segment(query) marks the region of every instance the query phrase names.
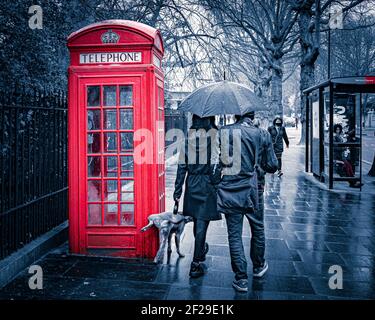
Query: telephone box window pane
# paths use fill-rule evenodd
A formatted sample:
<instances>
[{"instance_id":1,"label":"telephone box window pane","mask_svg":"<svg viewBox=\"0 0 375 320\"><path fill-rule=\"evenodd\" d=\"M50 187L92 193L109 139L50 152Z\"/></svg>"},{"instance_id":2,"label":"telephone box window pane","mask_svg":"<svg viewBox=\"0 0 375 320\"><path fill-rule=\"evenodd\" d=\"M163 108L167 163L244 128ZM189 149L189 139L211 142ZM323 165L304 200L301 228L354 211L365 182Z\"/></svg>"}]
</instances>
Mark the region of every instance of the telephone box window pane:
<instances>
[{"instance_id":1,"label":"telephone box window pane","mask_svg":"<svg viewBox=\"0 0 375 320\"><path fill-rule=\"evenodd\" d=\"M100 130L100 110L88 110L87 113L87 119L88 121L87 126L87 130Z\"/></svg>"},{"instance_id":2,"label":"telephone box window pane","mask_svg":"<svg viewBox=\"0 0 375 320\"><path fill-rule=\"evenodd\" d=\"M88 153L100 153L100 133L89 133L87 137L87 141Z\"/></svg>"},{"instance_id":3,"label":"telephone box window pane","mask_svg":"<svg viewBox=\"0 0 375 320\"><path fill-rule=\"evenodd\" d=\"M134 200L134 192L133 194L134 188L134 181L132 180L122 180L121 183L121 201L129 202L133 202Z\"/></svg>"},{"instance_id":4,"label":"telephone box window pane","mask_svg":"<svg viewBox=\"0 0 375 320\"><path fill-rule=\"evenodd\" d=\"M91 156L89 157L88 158L88 177L100 177L101 173L100 157L98 156Z\"/></svg>"},{"instance_id":5,"label":"telephone box window pane","mask_svg":"<svg viewBox=\"0 0 375 320\"><path fill-rule=\"evenodd\" d=\"M134 194L131 192L123 192L121 195L121 201L132 202L134 201Z\"/></svg>"},{"instance_id":6,"label":"telephone box window pane","mask_svg":"<svg viewBox=\"0 0 375 320\"><path fill-rule=\"evenodd\" d=\"M100 86L88 86L87 89L87 106L92 107L100 106Z\"/></svg>"},{"instance_id":7,"label":"telephone box window pane","mask_svg":"<svg viewBox=\"0 0 375 320\"><path fill-rule=\"evenodd\" d=\"M134 225L134 205L132 204L121 204L121 225Z\"/></svg>"},{"instance_id":8,"label":"telephone box window pane","mask_svg":"<svg viewBox=\"0 0 375 320\"><path fill-rule=\"evenodd\" d=\"M107 152L111 153L113 152L117 152L117 140L116 133L112 132L110 133L104 133L104 151Z\"/></svg>"},{"instance_id":9,"label":"telephone box window pane","mask_svg":"<svg viewBox=\"0 0 375 320\"><path fill-rule=\"evenodd\" d=\"M96 202L101 201L101 181L99 180L89 180L88 183L88 201L91 202Z\"/></svg>"},{"instance_id":10,"label":"telephone box window pane","mask_svg":"<svg viewBox=\"0 0 375 320\"><path fill-rule=\"evenodd\" d=\"M104 183L104 201L111 202L116 202L118 199L117 180L105 180Z\"/></svg>"},{"instance_id":11,"label":"telephone box window pane","mask_svg":"<svg viewBox=\"0 0 375 320\"><path fill-rule=\"evenodd\" d=\"M104 106L116 106L116 86L104 86Z\"/></svg>"},{"instance_id":12,"label":"telephone box window pane","mask_svg":"<svg viewBox=\"0 0 375 320\"><path fill-rule=\"evenodd\" d=\"M117 177L117 168L118 170L117 157L115 156L110 156L108 157L104 157L104 176L107 177Z\"/></svg>"},{"instance_id":13,"label":"telephone box window pane","mask_svg":"<svg viewBox=\"0 0 375 320\"><path fill-rule=\"evenodd\" d=\"M129 151L133 150L133 133L131 132L127 132L125 133L121 133L121 151Z\"/></svg>"},{"instance_id":14,"label":"telephone box window pane","mask_svg":"<svg viewBox=\"0 0 375 320\"><path fill-rule=\"evenodd\" d=\"M123 106L132 106L133 104L133 88L131 85L128 85L124 86L120 86L120 105Z\"/></svg>"},{"instance_id":15,"label":"telephone box window pane","mask_svg":"<svg viewBox=\"0 0 375 320\"><path fill-rule=\"evenodd\" d=\"M124 109L120 110L120 129L124 129L129 130L133 129L133 110L129 109Z\"/></svg>"},{"instance_id":16,"label":"telephone box window pane","mask_svg":"<svg viewBox=\"0 0 375 320\"><path fill-rule=\"evenodd\" d=\"M88 224L91 225L96 225L101 224L101 216L102 218L101 209L101 204L88 204Z\"/></svg>"},{"instance_id":17,"label":"telephone box window pane","mask_svg":"<svg viewBox=\"0 0 375 320\"><path fill-rule=\"evenodd\" d=\"M117 124L117 122L116 109L111 109L109 110L105 110L104 113L104 129L109 129L116 130Z\"/></svg>"},{"instance_id":18,"label":"telephone box window pane","mask_svg":"<svg viewBox=\"0 0 375 320\"><path fill-rule=\"evenodd\" d=\"M134 190L134 180L121 180L121 192L133 192Z\"/></svg>"},{"instance_id":19,"label":"telephone box window pane","mask_svg":"<svg viewBox=\"0 0 375 320\"><path fill-rule=\"evenodd\" d=\"M158 108L163 108L164 104L163 97L163 91L161 87L158 87Z\"/></svg>"},{"instance_id":20,"label":"telephone box window pane","mask_svg":"<svg viewBox=\"0 0 375 320\"><path fill-rule=\"evenodd\" d=\"M116 204L105 204L104 207L104 224L109 225L117 225L118 223L117 216L118 218L118 205Z\"/></svg>"},{"instance_id":21,"label":"telephone box window pane","mask_svg":"<svg viewBox=\"0 0 375 320\"><path fill-rule=\"evenodd\" d=\"M134 175L134 163L133 156L121 156L121 176L124 177L133 177Z\"/></svg>"}]
</instances>

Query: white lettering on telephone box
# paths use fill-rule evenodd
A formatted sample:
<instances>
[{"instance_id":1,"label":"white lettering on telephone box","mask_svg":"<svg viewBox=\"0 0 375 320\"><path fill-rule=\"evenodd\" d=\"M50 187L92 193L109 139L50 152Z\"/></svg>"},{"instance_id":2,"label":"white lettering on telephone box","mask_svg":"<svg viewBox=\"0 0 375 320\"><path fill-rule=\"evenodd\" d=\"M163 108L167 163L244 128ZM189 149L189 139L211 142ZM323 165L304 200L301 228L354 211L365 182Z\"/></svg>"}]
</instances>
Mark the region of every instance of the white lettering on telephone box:
<instances>
[{"instance_id":1,"label":"white lettering on telephone box","mask_svg":"<svg viewBox=\"0 0 375 320\"><path fill-rule=\"evenodd\" d=\"M119 63L138 63L142 62L142 52L108 52L104 53L80 53L80 64L98 64Z\"/></svg>"}]
</instances>

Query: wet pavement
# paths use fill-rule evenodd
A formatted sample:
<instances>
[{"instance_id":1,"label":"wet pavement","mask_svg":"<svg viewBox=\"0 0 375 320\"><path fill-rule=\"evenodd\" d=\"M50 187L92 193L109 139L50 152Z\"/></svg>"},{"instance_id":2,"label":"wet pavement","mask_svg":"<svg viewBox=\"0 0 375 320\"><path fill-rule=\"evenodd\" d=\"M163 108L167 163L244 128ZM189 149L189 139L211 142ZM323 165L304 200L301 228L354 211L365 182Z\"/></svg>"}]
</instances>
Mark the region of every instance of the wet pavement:
<instances>
[{"instance_id":1,"label":"wet pavement","mask_svg":"<svg viewBox=\"0 0 375 320\"><path fill-rule=\"evenodd\" d=\"M155 265L148 261L132 259L89 257L76 256L67 254L67 245L58 248L36 263L43 267L44 277L43 290L30 290L28 286L29 275L26 270L13 281L0 291L0 299L183 299L375 299L375 196L370 193L329 192L303 174L303 147L297 146L298 137L291 136L291 148L284 153L284 177L268 176L265 199L266 256L270 267L268 273L260 280L252 280L252 266L248 254L249 286L249 293L236 293L231 286L233 278L230 262L225 219L210 224L207 238L210 248L207 258L208 272L204 277L197 279L189 279L188 274L193 248L192 223L186 226L180 250L187 255L183 258L178 258L174 248L170 257L165 257L163 265ZM332 290L329 286L329 280L332 275L328 270L333 265L341 266L343 270L343 289ZM172 165L167 168L167 195L172 195L176 167ZM250 236L249 227L246 221L243 236L245 251L249 252ZM167 208L172 210L172 200L169 196Z\"/></svg>"}]
</instances>

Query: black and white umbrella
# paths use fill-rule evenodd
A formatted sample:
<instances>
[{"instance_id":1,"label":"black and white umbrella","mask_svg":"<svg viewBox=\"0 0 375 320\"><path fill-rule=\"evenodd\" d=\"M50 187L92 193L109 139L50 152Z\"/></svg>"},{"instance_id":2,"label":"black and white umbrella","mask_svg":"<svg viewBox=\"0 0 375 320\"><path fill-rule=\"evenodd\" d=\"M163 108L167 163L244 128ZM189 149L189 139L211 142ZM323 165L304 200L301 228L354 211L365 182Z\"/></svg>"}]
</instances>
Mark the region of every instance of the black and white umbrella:
<instances>
[{"instance_id":1,"label":"black and white umbrella","mask_svg":"<svg viewBox=\"0 0 375 320\"><path fill-rule=\"evenodd\" d=\"M205 117L226 114L242 115L254 111L264 111L266 110L260 98L248 87L244 85L228 81L222 81L202 86L193 92L182 101L179 107L179 110L190 112L201 117Z\"/></svg>"}]
</instances>

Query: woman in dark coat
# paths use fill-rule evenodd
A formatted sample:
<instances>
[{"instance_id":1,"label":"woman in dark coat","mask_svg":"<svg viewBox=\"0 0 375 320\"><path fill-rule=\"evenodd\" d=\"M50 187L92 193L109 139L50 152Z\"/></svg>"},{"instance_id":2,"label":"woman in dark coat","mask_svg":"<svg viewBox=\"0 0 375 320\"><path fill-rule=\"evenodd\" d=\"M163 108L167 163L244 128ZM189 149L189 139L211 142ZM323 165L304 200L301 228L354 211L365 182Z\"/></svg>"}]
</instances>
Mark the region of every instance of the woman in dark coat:
<instances>
[{"instance_id":1,"label":"woman in dark coat","mask_svg":"<svg viewBox=\"0 0 375 320\"><path fill-rule=\"evenodd\" d=\"M217 189L213 175L213 166L211 163L211 147L216 138L217 130L214 117L203 118L193 115L193 121L189 136L185 144L185 154L180 153L180 157L175 184L174 200L179 201L182 193L182 189L186 176L185 190L183 206L183 214L193 217L194 225L194 235L195 239L194 254L193 260L191 264L190 277L198 277L204 274L206 268L203 262L208 251L208 245L206 242L206 235L209 222L213 220L220 220L221 216L217 210Z\"/></svg>"}]
</instances>

